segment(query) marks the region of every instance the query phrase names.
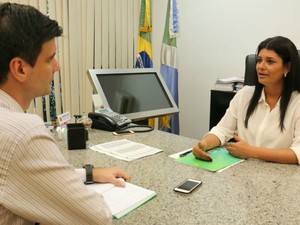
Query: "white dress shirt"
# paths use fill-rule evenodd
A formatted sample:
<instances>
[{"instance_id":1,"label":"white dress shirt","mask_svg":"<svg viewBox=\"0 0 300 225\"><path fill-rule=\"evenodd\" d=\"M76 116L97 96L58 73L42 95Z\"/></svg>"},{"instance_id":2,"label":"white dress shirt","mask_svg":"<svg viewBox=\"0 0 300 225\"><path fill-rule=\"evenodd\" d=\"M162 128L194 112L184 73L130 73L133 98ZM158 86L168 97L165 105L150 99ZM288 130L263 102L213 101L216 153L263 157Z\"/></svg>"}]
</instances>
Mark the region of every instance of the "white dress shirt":
<instances>
[{"instance_id":1,"label":"white dress shirt","mask_svg":"<svg viewBox=\"0 0 300 225\"><path fill-rule=\"evenodd\" d=\"M0 90L0 200L0 224L18 225L33 224L38 221L41 224L69 225L100 224L111 224L111 213L102 196L86 188L75 169L65 160L52 136L46 128L41 118L36 115L24 113L16 101L4 92ZM82 177L82 170L79 171Z\"/></svg>"},{"instance_id":2,"label":"white dress shirt","mask_svg":"<svg viewBox=\"0 0 300 225\"><path fill-rule=\"evenodd\" d=\"M270 106L266 103L264 89L258 103L257 107L249 119L247 129L244 125L245 117L250 100L254 92L254 86L246 86L236 93L236 94L230 103L229 107L223 117L217 125L211 129L210 133L215 134L220 140L222 145L232 138L234 132L237 132L239 137L254 146L270 148L289 148L293 150L297 156L299 164L300 162L300 96L299 92L293 92L285 115L284 124L285 129L281 131L279 123L280 113L280 99L274 108L270 112Z\"/></svg>"}]
</instances>

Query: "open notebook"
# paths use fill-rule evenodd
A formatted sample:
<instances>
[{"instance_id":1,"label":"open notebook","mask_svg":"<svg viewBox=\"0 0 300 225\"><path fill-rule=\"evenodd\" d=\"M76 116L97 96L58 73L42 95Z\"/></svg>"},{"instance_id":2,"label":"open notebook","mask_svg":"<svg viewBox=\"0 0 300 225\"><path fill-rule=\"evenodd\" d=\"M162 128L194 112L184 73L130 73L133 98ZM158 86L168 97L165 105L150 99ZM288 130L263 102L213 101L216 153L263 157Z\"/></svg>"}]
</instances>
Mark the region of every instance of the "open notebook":
<instances>
[{"instance_id":1,"label":"open notebook","mask_svg":"<svg viewBox=\"0 0 300 225\"><path fill-rule=\"evenodd\" d=\"M114 218L119 219L137 208L156 196L156 194L154 191L126 182L126 188L118 187L110 183L102 184L96 183L86 186L89 188L94 190L99 193L101 193L110 209Z\"/></svg>"}]
</instances>

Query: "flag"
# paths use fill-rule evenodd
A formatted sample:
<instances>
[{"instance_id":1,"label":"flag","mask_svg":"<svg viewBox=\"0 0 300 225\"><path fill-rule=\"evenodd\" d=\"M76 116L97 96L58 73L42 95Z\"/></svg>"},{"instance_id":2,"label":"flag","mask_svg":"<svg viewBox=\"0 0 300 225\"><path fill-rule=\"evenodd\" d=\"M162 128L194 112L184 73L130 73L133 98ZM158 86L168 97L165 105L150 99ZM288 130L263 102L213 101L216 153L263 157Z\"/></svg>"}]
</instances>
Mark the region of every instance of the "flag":
<instances>
[{"instance_id":1,"label":"flag","mask_svg":"<svg viewBox=\"0 0 300 225\"><path fill-rule=\"evenodd\" d=\"M166 17L164 33L162 44L161 53L161 64L160 71L178 107L178 71L177 50L177 46L176 37L178 36L179 32L178 10L177 5L177 0L168 0L168 3ZM159 118L160 124L161 130L162 130L176 134L179 134L179 117L178 112L177 114L169 115Z\"/></svg>"},{"instance_id":2,"label":"flag","mask_svg":"<svg viewBox=\"0 0 300 225\"><path fill-rule=\"evenodd\" d=\"M151 0L142 0L141 3L140 17L139 26L138 49L138 53L135 67L138 68L151 68L153 67L152 54L151 35L152 29L151 8ZM148 124L153 127L154 127L155 124L155 120L156 119L152 118L148 120Z\"/></svg>"},{"instance_id":3,"label":"flag","mask_svg":"<svg viewBox=\"0 0 300 225\"><path fill-rule=\"evenodd\" d=\"M152 30L151 11L151 0L142 0L141 3L140 17L139 26L138 48L138 53L135 67L138 68L152 68L153 66L152 55L151 34Z\"/></svg>"}]
</instances>

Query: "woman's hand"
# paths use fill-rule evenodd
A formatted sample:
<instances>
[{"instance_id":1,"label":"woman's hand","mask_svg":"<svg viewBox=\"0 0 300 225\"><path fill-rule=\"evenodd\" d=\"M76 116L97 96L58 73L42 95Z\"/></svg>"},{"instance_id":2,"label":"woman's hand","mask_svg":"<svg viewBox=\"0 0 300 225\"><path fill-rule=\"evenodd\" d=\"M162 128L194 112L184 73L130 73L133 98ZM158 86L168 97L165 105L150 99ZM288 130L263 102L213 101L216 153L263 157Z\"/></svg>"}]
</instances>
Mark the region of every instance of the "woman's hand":
<instances>
[{"instance_id":1,"label":"woman's hand","mask_svg":"<svg viewBox=\"0 0 300 225\"><path fill-rule=\"evenodd\" d=\"M230 155L231 155L238 158L242 158L244 159L249 158L250 149L249 148L251 147L247 142L243 140L236 134L234 134L233 137L234 138L236 142L229 142L226 144L226 148Z\"/></svg>"},{"instance_id":2,"label":"woman's hand","mask_svg":"<svg viewBox=\"0 0 300 225\"><path fill-rule=\"evenodd\" d=\"M192 151L195 157L198 159L206 161L212 161L212 158L205 152L207 149L207 144L205 140L203 140L199 141L193 148Z\"/></svg>"},{"instance_id":3,"label":"woman's hand","mask_svg":"<svg viewBox=\"0 0 300 225\"><path fill-rule=\"evenodd\" d=\"M124 187L125 187L125 183L119 179L117 178L122 178L127 182L131 181L130 180L130 176L125 172L118 168L114 168L116 167L112 168L94 168L93 171L93 180L94 182L105 183L111 183L117 186Z\"/></svg>"}]
</instances>

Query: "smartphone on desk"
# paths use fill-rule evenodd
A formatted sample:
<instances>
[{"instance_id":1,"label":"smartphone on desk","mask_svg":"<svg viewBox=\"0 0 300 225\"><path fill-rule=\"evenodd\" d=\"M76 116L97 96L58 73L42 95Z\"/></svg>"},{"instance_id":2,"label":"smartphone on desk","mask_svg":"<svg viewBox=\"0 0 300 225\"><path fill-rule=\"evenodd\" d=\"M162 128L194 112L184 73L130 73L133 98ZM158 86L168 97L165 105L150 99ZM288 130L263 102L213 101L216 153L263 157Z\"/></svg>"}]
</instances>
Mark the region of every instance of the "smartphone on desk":
<instances>
[{"instance_id":1,"label":"smartphone on desk","mask_svg":"<svg viewBox=\"0 0 300 225\"><path fill-rule=\"evenodd\" d=\"M178 185L173 189L174 191L182 193L187 194L191 193L193 191L202 184L202 181L191 179L187 179Z\"/></svg>"}]
</instances>

